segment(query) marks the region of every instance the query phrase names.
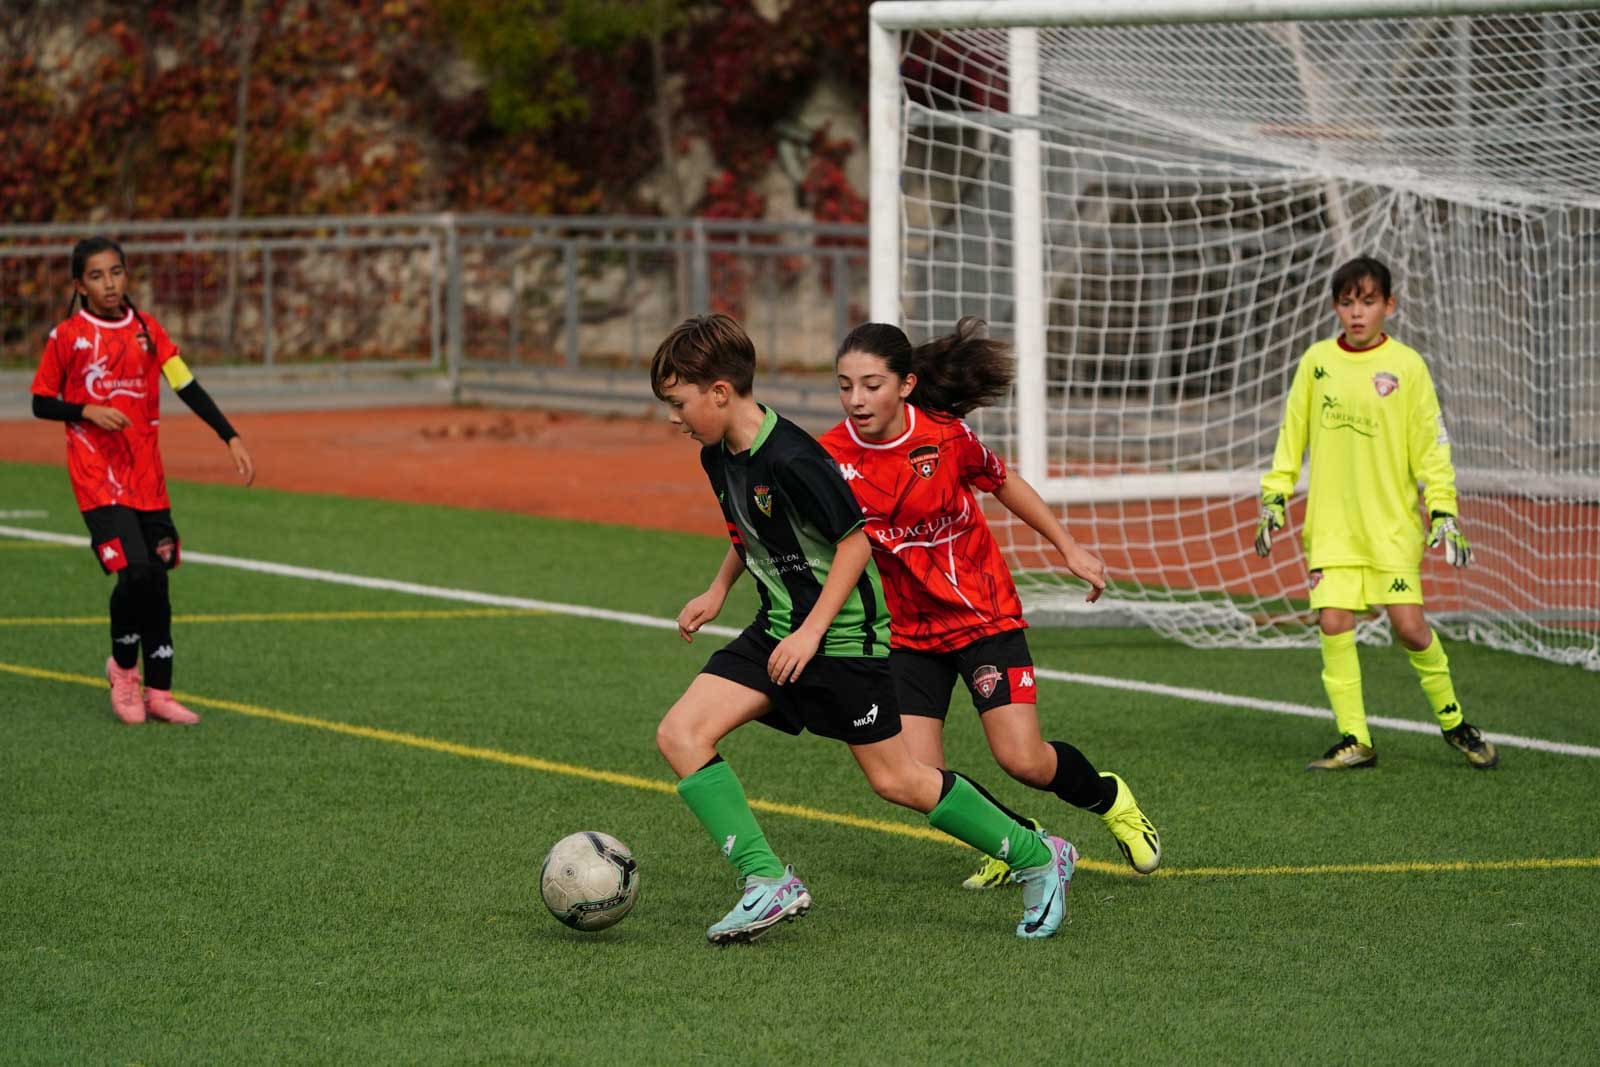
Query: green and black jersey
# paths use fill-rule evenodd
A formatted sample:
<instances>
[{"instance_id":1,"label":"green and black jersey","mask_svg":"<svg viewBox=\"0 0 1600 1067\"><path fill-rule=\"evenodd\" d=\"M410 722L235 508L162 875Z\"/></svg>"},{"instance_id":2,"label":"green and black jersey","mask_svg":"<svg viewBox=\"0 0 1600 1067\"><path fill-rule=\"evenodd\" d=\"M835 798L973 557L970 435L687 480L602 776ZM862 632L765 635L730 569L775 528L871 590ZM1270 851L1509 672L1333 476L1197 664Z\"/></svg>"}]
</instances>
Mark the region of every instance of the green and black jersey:
<instances>
[{"instance_id":1,"label":"green and black jersey","mask_svg":"<svg viewBox=\"0 0 1600 1067\"><path fill-rule=\"evenodd\" d=\"M830 456L810 435L763 404L765 419L749 451L731 454L723 443L702 448L701 461L722 509L734 547L757 583L762 604L754 625L778 640L790 635L816 603L834 560L836 543L863 525L861 510ZM884 657L889 651L889 619L877 566L870 559L857 585L828 628L819 650L822 655L848 657Z\"/></svg>"}]
</instances>

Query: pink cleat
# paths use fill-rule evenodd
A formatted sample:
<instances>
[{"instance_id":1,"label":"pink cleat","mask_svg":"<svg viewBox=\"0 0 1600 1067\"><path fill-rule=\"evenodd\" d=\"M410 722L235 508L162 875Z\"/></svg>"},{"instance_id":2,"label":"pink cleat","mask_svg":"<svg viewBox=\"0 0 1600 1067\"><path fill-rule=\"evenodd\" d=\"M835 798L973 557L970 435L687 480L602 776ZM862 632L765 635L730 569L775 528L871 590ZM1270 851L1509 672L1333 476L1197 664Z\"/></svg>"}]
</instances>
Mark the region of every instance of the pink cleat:
<instances>
[{"instance_id":1,"label":"pink cleat","mask_svg":"<svg viewBox=\"0 0 1600 1067\"><path fill-rule=\"evenodd\" d=\"M146 687L144 691L144 709L150 718L174 724L193 725L200 722L200 717L175 700L170 690L162 690Z\"/></svg>"},{"instance_id":2,"label":"pink cleat","mask_svg":"<svg viewBox=\"0 0 1600 1067\"><path fill-rule=\"evenodd\" d=\"M108 657L106 664L107 677L110 683L110 702L115 715L124 724L138 724L145 721L146 709L140 694L140 678L137 668L120 669L113 658Z\"/></svg>"}]
</instances>

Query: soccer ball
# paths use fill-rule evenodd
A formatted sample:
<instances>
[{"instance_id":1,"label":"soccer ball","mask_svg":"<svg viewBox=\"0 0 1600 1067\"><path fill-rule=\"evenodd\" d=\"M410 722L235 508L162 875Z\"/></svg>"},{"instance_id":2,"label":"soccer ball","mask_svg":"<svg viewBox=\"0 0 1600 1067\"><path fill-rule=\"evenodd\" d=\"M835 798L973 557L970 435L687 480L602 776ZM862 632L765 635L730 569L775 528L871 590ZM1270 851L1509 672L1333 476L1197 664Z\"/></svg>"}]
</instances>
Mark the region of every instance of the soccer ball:
<instances>
[{"instance_id":1,"label":"soccer ball","mask_svg":"<svg viewBox=\"0 0 1600 1067\"><path fill-rule=\"evenodd\" d=\"M583 831L567 836L556 843L545 857L540 874L540 888L544 903L554 916L569 927L585 931L603 930L622 920L634 906L639 892L638 866L627 846L612 836L596 831Z\"/></svg>"}]
</instances>

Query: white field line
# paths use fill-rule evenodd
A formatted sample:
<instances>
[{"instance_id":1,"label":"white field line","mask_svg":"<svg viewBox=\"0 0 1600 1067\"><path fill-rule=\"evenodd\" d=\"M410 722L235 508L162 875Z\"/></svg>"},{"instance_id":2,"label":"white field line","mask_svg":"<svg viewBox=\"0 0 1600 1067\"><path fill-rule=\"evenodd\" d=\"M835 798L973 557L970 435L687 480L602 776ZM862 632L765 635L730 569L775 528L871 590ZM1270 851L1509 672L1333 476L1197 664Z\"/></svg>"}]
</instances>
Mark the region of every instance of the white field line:
<instances>
[{"instance_id":1,"label":"white field line","mask_svg":"<svg viewBox=\"0 0 1600 1067\"><path fill-rule=\"evenodd\" d=\"M490 606L524 609L675 631L675 620L607 609L443 587L199 552L184 552L185 562L209 564L252 572ZM1313 706L1137 680L1070 672L1037 667L1035 672L1042 678L1075 684L1162 696L1187 701L1326 720L1333 719L1329 710ZM1600 758L1600 747L1590 746L1486 731L1485 736L1498 745L1580 757ZM87 537L0 525L0 535L28 540L87 547ZM1368 723L1388 729L1432 735L1439 730L1434 723L1369 715ZM740 632L734 628L707 624L699 633L731 637Z\"/></svg>"}]
</instances>

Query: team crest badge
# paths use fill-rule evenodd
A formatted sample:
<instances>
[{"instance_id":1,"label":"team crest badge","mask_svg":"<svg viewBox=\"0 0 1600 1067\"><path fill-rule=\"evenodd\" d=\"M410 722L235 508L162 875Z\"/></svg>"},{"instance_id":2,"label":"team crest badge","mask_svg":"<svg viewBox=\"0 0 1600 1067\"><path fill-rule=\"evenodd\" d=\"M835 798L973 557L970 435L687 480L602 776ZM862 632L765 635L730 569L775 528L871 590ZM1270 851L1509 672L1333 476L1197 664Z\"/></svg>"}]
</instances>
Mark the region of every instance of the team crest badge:
<instances>
[{"instance_id":1,"label":"team crest badge","mask_svg":"<svg viewBox=\"0 0 1600 1067\"><path fill-rule=\"evenodd\" d=\"M1398 389L1399 384L1398 377L1387 371L1381 371L1373 376L1372 382L1376 392L1381 397L1387 397Z\"/></svg>"},{"instance_id":2,"label":"team crest badge","mask_svg":"<svg viewBox=\"0 0 1600 1067\"><path fill-rule=\"evenodd\" d=\"M770 518L772 514L772 499L770 486L756 484L753 488L753 499L756 506L764 515Z\"/></svg>"},{"instance_id":3,"label":"team crest badge","mask_svg":"<svg viewBox=\"0 0 1600 1067\"><path fill-rule=\"evenodd\" d=\"M925 479L931 478L939 465L939 451L936 445L924 445L913 449L908 456L908 461L915 472L921 477Z\"/></svg>"},{"instance_id":4,"label":"team crest badge","mask_svg":"<svg viewBox=\"0 0 1600 1067\"><path fill-rule=\"evenodd\" d=\"M999 670L994 665L983 665L974 671L972 677L972 684L978 691L983 698L988 698L995 690L1001 677Z\"/></svg>"}]
</instances>

